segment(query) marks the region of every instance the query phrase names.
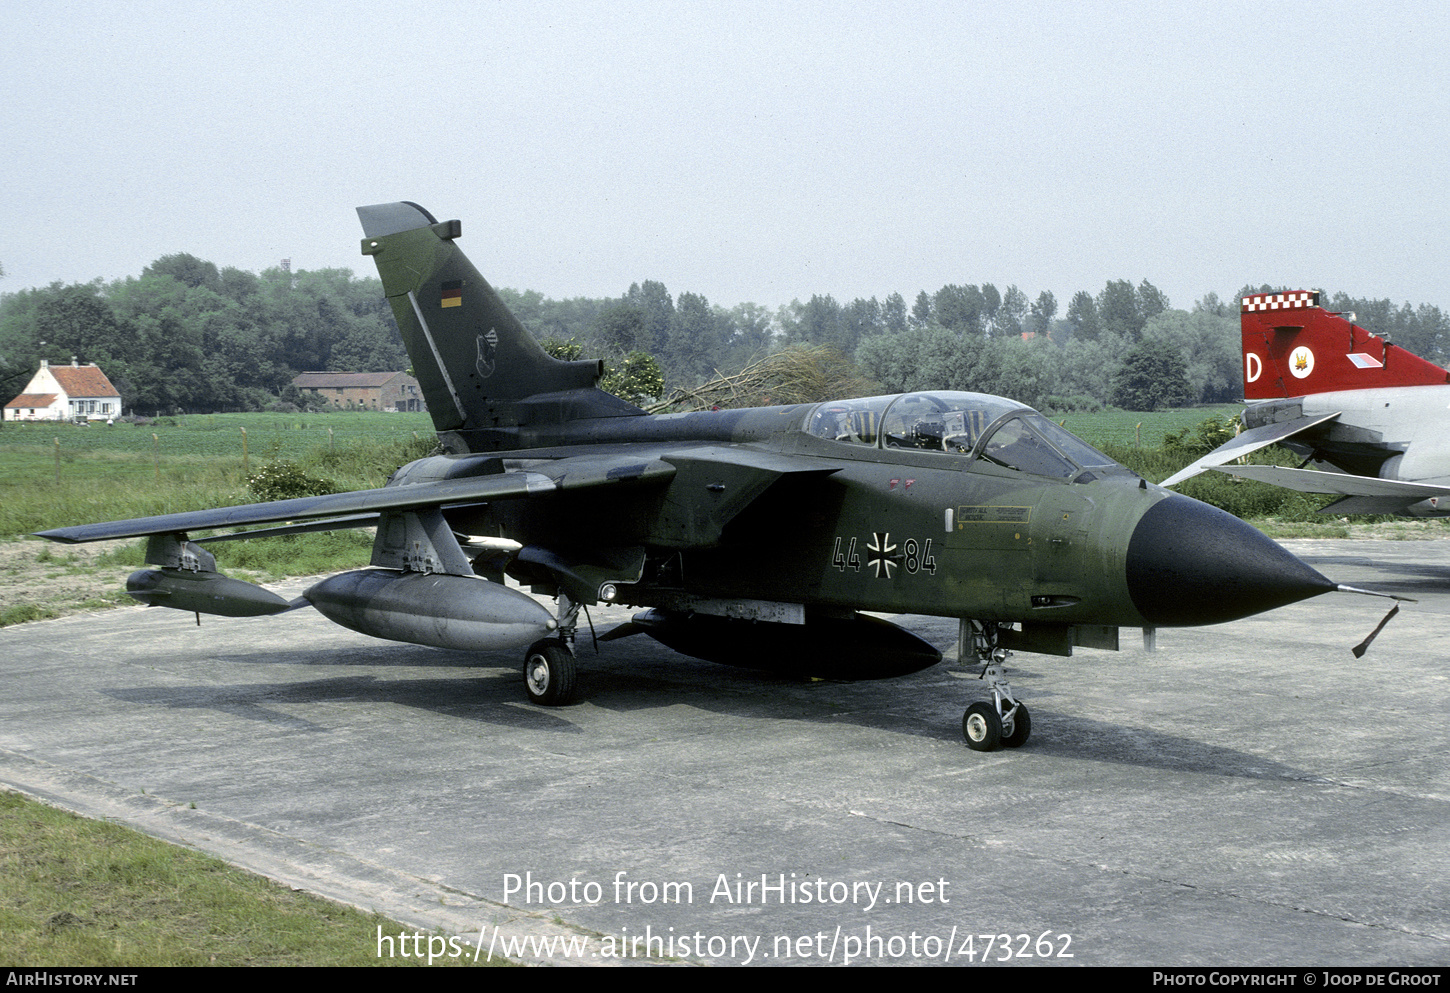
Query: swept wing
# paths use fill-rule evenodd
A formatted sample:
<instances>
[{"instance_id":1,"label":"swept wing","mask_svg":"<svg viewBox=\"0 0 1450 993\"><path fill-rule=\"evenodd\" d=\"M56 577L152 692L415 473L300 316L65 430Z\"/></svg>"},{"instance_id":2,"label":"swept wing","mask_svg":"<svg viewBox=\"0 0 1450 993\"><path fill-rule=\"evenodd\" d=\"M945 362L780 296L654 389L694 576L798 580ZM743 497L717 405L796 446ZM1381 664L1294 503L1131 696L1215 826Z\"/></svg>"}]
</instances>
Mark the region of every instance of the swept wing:
<instances>
[{"instance_id":1,"label":"swept wing","mask_svg":"<svg viewBox=\"0 0 1450 993\"><path fill-rule=\"evenodd\" d=\"M311 497L61 528L38 533L43 538L69 543L170 534L262 524L414 510L522 498L556 492L639 483L663 483L673 476L676 469L667 463L651 459L581 457L558 460L527 470ZM371 518L354 518L349 527L370 524Z\"/></svg>"},{"instance_id":2,"label":"swept wing","mask_svg":"<svg viewBox=\"0 0 1450 993\"><path fill-rule=\"evenodd\" d=\"M1162 486L1169 487L1199 474L1207 469L1216 468L1252 452L1287 439L1338 418L1339 412L1316 417L1302 417L1284 422L1265 425L1245 431L1233 439L1163 481ZM1238 470L1245 467L1236 467L1233 471L1235 475L1246 475Z\"/></svg>"}]
</instances>

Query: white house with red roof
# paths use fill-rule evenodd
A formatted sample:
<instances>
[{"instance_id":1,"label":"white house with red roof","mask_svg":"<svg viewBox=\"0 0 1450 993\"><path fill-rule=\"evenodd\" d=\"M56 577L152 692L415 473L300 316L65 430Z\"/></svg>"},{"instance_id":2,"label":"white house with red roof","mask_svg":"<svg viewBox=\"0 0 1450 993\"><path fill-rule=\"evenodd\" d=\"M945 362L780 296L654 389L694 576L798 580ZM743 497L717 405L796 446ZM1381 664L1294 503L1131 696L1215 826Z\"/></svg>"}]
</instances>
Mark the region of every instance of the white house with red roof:
<instances>
[{"instance_id":1,"label":"white house with red roof","mask_svg":"<svg viewBox=\"0 0 1450 993\"><path fill-rule=\"evenodd\" d=\"M121 399L119 393L99 368L93 364L78 364L73 357L71 365L51 367L46 360L41 360L40 368L22 393L4 406L4 420L9 421L72 420L81 418L108 419L121 416Z\"/></svg>"}]
</instances>

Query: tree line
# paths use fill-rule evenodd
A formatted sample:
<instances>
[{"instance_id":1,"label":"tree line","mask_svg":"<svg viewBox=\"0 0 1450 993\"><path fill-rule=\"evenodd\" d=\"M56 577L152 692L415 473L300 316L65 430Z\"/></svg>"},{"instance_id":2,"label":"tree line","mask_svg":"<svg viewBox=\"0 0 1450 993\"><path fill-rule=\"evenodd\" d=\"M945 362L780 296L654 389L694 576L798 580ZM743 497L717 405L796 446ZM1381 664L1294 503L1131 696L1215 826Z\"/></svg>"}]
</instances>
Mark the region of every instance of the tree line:
<instances>
[{"instance_id":1,"label":"tree line","mask_svg":"<svg viewBox=\"0 0 1450 993\"><path fill-rule=\"evenodd\" d=\"M304 399L289 384L298 372L309 370L385 371L405 368L408 362L379 281L357 279L346 269L291 273L276 267L257 274L178 254L158 258L137 277L24 290L0 296L0 381L8 397L16 395L44 357L53 362L95 362L120 391L124 409L146 412L253 410Z\"/></svg>"},{"instance_id":2,"label":"tree line","mask_svg":"<svg viewBox=\"0 0 1450 993\"><path fill-rule=\"evenodd\" d=\"M1241 396L1237 297L1278 288L1247 285L1226 302L1210 292L1187 309L1173 309L1166 295L1147 281L1110 280L1099 292L1076 291L1062 313L1050 290L1031 296L1014 285L950 284L932 293L920 290L909 306L901 292L843 303L820 294L773 309L751 302L724 309L695 292L672 293L658 281L635 282L619 297L552 300L535 291L499 289L504 300L532 334L624 369L643 355L657 360L667 390L733 374L777 350L798 346L829 349L854 362L864 380L884 393L923 389L956 389L999 394L1053 410L1105 405L1144 407L1233 400ZM59 284L0 295L0 393L17 396L41 360L96 362L121 392L124 408L145 413L271 409L308 403L289 383L301 370L394 371L409 365L379 280L342 269L291 272L275 267L256 274L180 253L156 259L137 276L105 283ZM1439 307L1335 295L1323 297L1327 309L1356 312L1359 324L1440 365L1450 361L1450 327Z\"/></svg>"},{"instance_id":3,"label":"tree line","mask_svg":"<svg viewBox=\"0 0 1450 993\"><path fill-rule=\"evenodd\" d=\"M1076 291L1061 316L1055 295L1045 290L1032 299L1013 284L1001 292L992 284L946 285L934 293L920 290L909 307L901 293L840 303L827 294L794 301L773 311L749 302L728 310L690 292L675 298L658 282L636 283L620 299L554 301L535 293L502 292L508 304L537 337L580 342L586 354L609 356L641 350L658 357L670 386L686 388L716 376L729 376L772 351L793 346L826 346L855 361L861 375L886 393L931 389L954 389L1006 395L1035 406L1064 411L1109 405L1142 410L1189 404L1230 402L1242 396L1238 300L1244 295L1296 288L1246 285L1226 301L1211 291L1187 309L1173 309L1167 296L1145 279L1136 285L1127 280L1108 281L1100 292ZM1356 312L1359 324L1436 363L1450 365L1450 318L1434 306L1355 298L1341 292L1321 297L1327 310Z\"/></svg>"}]
</instances>

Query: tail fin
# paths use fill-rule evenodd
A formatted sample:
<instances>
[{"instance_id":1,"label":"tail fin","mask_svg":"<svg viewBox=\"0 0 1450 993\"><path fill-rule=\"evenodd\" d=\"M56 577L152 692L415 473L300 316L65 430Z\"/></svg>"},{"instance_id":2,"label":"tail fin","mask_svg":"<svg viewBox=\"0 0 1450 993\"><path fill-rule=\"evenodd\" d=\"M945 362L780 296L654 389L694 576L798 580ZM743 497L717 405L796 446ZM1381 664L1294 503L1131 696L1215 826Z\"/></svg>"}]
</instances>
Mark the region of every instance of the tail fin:
<instances>
[{"instance_id":1,"label":"tail fin","mask_svg":"<svg viewBox=\"0 0 1450 993\"><path fill-rule=\"evenodd\" d=\"M600 360L563 362L547 355L453 242L462 234L459 220L439 222L427 211L414 203L401 202L356 208L365 233L361 252L373 257L437 431L451 451L490 451L527 447L546 427L578 418L639 415L645 412L594 387L604 367Z\"/></svg>"},{"instance_id":2,"label":"tail fin","mask_svg":"<svg viewBox=\"0 0 1450 993\"><path fill-rule=\"evenodd\" d=\"M1444 384L1450 381L1450 372L1352 324L1352 319L1320 308L1318 291L1299 291L1246 296L1242 299L1241 328L1246 400L1265 400L1331 392L1400 386Z\"/></svg>"}]
</instances>

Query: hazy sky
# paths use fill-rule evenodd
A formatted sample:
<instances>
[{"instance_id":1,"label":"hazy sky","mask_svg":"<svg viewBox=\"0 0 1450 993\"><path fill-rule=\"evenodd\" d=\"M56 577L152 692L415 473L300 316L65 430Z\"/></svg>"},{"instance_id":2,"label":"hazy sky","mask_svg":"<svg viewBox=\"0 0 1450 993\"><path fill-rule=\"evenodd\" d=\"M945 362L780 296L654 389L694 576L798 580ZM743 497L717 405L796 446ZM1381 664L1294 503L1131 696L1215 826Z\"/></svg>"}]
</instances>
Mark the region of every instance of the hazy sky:
<instances>
[{"instance_id":1,"label":"hazy sky","mask_svg":"<svg viewBox=\"0 0 1450 993\"><path fill-rule=\"evenodd\" d=\"M832 294L840 301L980 282L1056 293L1061 311L1078 288L1098 292L1109 279L1150 280L1183 308L1210 290L1226 297L1247 282L1313 287L1449 307L1450 8L1430 3L892 2L662 3L79 2L0 2L0 238L1 290L138 274L154 258L179 251L256 272L289 257L295 269L343 267L371 276L353 207L405 198L463 224L462 246L491 282L557 297L621 295L632 282L651 278L727 306Z\"/></svg>"}]
</instances>

